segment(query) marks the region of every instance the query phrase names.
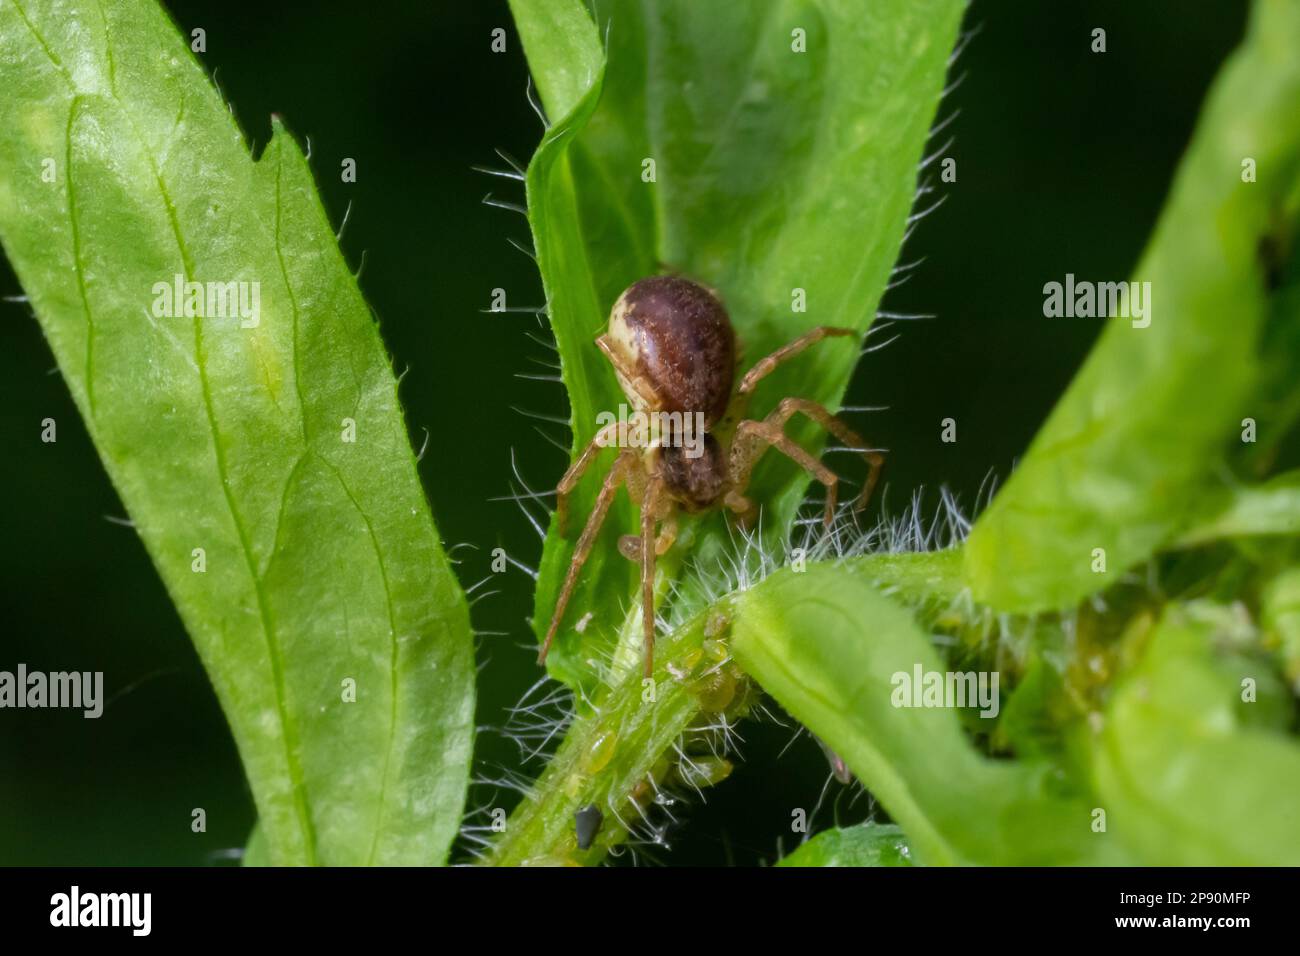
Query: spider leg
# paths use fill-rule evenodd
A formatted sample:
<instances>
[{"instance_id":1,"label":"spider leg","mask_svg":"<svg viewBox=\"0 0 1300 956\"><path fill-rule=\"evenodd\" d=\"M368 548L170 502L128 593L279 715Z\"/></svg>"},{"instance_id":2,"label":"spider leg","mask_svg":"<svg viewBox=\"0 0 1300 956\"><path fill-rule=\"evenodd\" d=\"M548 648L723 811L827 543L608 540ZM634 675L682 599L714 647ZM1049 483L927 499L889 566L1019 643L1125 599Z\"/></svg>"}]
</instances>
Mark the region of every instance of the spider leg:
<instances>
[{"instance_id":1,"label":"spider leg","mask_svg":"<svg viewBox=\"0 0 1300 956\"><path fill-rule=\"evenodd\" d=\"M868 465L869 471L867 479L854 505L854 511L861 511L868 502L878 482L885 458L879 451L869 448L863 438L840 418L818 403L807 399L789 397L782 400L775 411L770 414L765 421L782 429L792 416L800 412L816 422L846 445L850 449L861 453Z\"/></svg>"},{"instance_id":2,"label":"spider leg","mask_svg":"<svg viewBox=\"0 0 1300 956\"><path fill-rule=\"evenodd\" d=\"M563 537L566 532L568 513L568 498L600 450L608 446L610 440L617 437L618 423L612 422L599 430L562 477L557 487L556 515L559 534Z\"/></svg>"},{"instance_id":3,"label":"spider leg","mask_svg":"<svg viewBox=\"0 0 1300 956\"><path fill-rule=\"evenodd\" d=\"M628 478L629 470L639 465L640 459L634 450L622 451L605 479L583 531L577 543L543 644L539 654L538 663L544 663L577 582L580 571L588 557L606 517L618 486Z\"/></svg>"},{"instance_id":4,"label":"spider leg","mask_svg":"<svg viewBox=\"0 0 1300 956\"><path fill-rule=\"evenodd\" d=\"M837 494L838 477L804 449L787 437L776 423L769 421L744 420L738 425L732 445L730 465L730 488L723 502L734 511L743 514L752 513L752 503L742 495L756 463L768 447L777 449L805 469L826 487L826 498L824 524L829 527L833 520Z\"/></svg>"},{"instance_id":5,"label":"spider leg","mask_svg":"<svg viewBox=\"0 0 1300 956\"><path fill-rule=\"evenodd\" d=\"M810 346L828 337L855 336L860 334L857 330L839 327L820 326L811 330L760 360L744 376L738 389L739 395L749 395L760 380L772 372L783 362L802 352Z\"/></svg>"},{"instance_id":6,"label":"spider leg","mask_svg":"<svg viewBox=\"0 0 1300 956\"><path fill-rule=\"evenodd\" d=\"M663 481L656 477L647 482L641 508L641 534L642 612L645 668L644 675L648 678L652 676L655 633L654 587L655 583L655 567L658 550L655 531L662 499ZM652 547L650 541L656 541Z\"/></svg>"}]
</instances>

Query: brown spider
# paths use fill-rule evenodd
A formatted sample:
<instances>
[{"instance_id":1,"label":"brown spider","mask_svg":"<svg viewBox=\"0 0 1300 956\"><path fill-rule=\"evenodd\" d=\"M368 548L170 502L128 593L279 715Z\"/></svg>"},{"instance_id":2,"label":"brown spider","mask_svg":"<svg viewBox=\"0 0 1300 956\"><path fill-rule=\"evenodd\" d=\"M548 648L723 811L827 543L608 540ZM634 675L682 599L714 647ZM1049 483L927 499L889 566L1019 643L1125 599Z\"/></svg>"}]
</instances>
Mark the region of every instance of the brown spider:
<instances>
[{"instance_id":1,"label":"brown spider","mask_svg":"<svg viewBox=\"0 0 1300 956\"><path fill-rule=\"evenodd\" d=\"M699 512L722 504L748 521L756 507L743 495L756 462L769 447L779 450L810 473L826 487L825 523L830 526L836 503L837 476L783 433L784 425L797 413L802 413L863 455L871 469L854 508L864 507L877 482L884 459L840 419L812 400L787 397L763 420L739 420L757 383L783 362L826 337L857 335L848 328L817 327L762 359L745 374L733 398L737 353L735 334L724 306L713 291L681 276L667 275L638 280L621 295L611 311L608 330L595 341L612 365L622 389L637 413L669 420L671 426L637 448L623 447L608 473L578 541L539 656L544 663L577 582L620 484L640 503L640 534L621 537L618 548L625 557L641 563L642 605L646 677L652 674L655 619L653 595L656 557L665 554L677 535L676 509ZM601 428L561 479L557 489L557 516L560 534L565 534L569 495L602 447L618 439L618 422ZM691 421L703 422L703 435L688 449L682 439Z\"/></svg>"}]
</instances>

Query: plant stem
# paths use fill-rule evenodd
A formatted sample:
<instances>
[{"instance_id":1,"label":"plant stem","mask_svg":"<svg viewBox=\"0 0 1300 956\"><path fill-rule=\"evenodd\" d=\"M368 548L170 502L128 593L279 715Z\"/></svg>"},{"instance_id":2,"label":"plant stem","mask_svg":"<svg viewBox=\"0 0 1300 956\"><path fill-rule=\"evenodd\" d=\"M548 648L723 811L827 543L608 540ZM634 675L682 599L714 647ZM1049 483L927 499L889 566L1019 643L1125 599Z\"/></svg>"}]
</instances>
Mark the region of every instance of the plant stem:
<instances>
[{"instance_id":1,"label":"plant stem","mask_svg":"<svg viewBox=\"0 0 1300 956\"><path fill-rule=\"evenodd\" d=\"M755 691L731 661L724 637L730 621L729 598L701 612L658 642L653 679L644 678L639 668L625 669L590 713L578 714L547 768L507 823L506 830L486 861L490 865L595 865L631 835L662 843L662 826L653 810L658 807L671 822L672 788L699 788L721 781L731 769L723 754L727 729L749 709ZM579 849L574 814L591 805L602 813L603 824L588 850ZM635 628L625 628L625 637L635 635Z\"/></svg>"}]
</instances>

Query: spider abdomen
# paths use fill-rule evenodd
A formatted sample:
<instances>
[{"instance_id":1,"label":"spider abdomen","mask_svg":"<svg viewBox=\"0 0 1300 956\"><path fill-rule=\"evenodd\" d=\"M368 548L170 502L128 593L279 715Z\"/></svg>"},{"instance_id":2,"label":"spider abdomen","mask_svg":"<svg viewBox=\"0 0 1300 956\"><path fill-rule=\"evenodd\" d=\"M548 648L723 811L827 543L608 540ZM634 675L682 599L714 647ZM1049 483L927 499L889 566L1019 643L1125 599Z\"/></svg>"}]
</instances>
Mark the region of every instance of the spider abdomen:
<instances>
[{"instance_id":1,"label":"spider abdomen","mask_svg":"<svg viewBox=\"0 0 1300 956\"><path fill-rule=\"evenodd\" d=\"M656 276L637 281L621 295L610 313L608 340L637 381L630 381L619 371L620 385L633 403L644 410L703 414L707 424L716 423L726 412L732 393L735 370L735 337L727 312L715 294L702 285L678 276Z\"/></svg>"}]
</instances>

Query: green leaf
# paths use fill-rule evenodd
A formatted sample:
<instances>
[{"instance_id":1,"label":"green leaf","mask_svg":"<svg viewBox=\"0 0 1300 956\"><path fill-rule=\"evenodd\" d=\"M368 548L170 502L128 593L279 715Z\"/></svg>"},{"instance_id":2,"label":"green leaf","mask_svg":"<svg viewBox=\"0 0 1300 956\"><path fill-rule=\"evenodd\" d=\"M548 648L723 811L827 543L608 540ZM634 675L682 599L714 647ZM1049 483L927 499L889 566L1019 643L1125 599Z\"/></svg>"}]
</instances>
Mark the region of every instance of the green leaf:
<instances>
[{"instance_id":1,"label":"green leaf","mask_svg":"<svg viewBox=\"0 0 1300 956\"><path fill-rule=\"evenodd\" d=\"M1300 471L1280 475L1258 486L1241 488L1221 497L1227 500L1210 518L1180 535L1177 543L1184 547L1219 539L1258 535L1300 535Z\"/></svg>"},{"instance_id":2,"label":"green leaf","mask_svg":"<svg viewBox=\"0 0 1300 956\"><path fill-rule=\"evenodd\" d=\"M959 601L963 596L965 587L961 579L962 553L959 546L938 551L926 552L886 552L845 559L842 566L861 572L882 594L894 597L903 604L928 604L941 605Z\"/></svg>"},{"instance_id":3,"label":"green leaf","mask_svg":"<svg viewBox=\"0 0 1300 956\"><path fill-rule=\"evenodd\" d=\"M604 67L604 53L592 19L580 2L539 2L535 0L510 0L511 11L521 37L545 109L557 122L573 112L592 88L598 86Z\"/></svg>"},{"instance_id":4,"label":"green leaf","mask_svg":"<svg viewBox=\"0 0 1300 956\"><path fill-rule=\"evenodd\" d=\"M1258 659L1244 668L1241 661L1216 657L1215 647L1238 625L1239 617L1233 609L1195 605L1167 610L1140 664L1120 682L1106 711L1103 728L1092 744L1099 805L1106 810L1108 832L1130 847L1137 858L1147 865L1297 865L1300 861L1300 820L1289 797L1300 785L1300 746L1289 736L1251 723L1242 713L1265 702L1244 702L1243 678L1254 678L1262 696L1271 683L1292 713L1295 707L1280 682L1270 680L1268 665Z\"/></svg>"},{"instance_id":5,"label":"green leaf","mask_svg":"<svg viewBox=\"0 0 1300 956\"><path fill-rule=\"evenodd\" d=\"M230 723L256 802L267 862L278 864L440 863L457 831L470 760L474 671L467 608L443 554L417 475L391 369L374 321L339 253L305 159L279 122L261 159L254 163L228 110L163 12L151 1L117 0L68 8L54 3L0 4L0 233L102 459L200 653ZM247 284L245 317L168 317L161 292L180 281ZM346 682L355 682L355 703L345 702Z\"/></svg>"},{"instance_id":6,"label":"green leaf","mask_svg":"<svg viewBox=\"0 0 1300 956\"><path fill-rule=\"evenodd\" d=\"M245 867L262 867L270 865L268 847L263 828L255 825L247 840L241 861L241 865Z\"/></svg>"},{"instance_id":7,"label":"green leaf","mask_svg":"<svg viewBox=\"0 0 1300 956\"><path fill-rule=\"evenodd\" d=\"M1086 864L1123 861L1115 842L1093 832L1086 791L1062 776L1050 762L994 761L982 756L966 738L956 710L951 708L895 706L899 677L949 670L906 609L878 593L861 567L813 564L804 573L780 571L735 600L730 648L737 662L788 711L842 757L903 830L918 864Z\"/></svg>"},{"instance_id":8,"label":"green leaf","mask_svg":"<svg viewBox=\"0 0 1300 956\"><path fill-rule=\"evenodd\" d=\"M627 401L595 343L615 299L632 281L670 268L717 288L727 304L748 365L818 324L868 329L897 256L915 193L917 172L965 5L959 0L881 0L866 17L860 5L846 0L783 0L766 4L759 16L748 5L671 0L601 4L597 28L581 22L578 0L511 0L524 43L553 124L529 166L527 192L533 234L570 402L575 452L592 438L599 412L615 413ZM637 573L615 550L616 535L635 532L635 509L619 494L548 662L552 673L577 687L591 689L595 662L610 659ZM858 357L854 341L842 338L819 345L763 382L750 412L759 417L789 394L837 407ZM785 532L807 487L807 475L773 457L756 473L755 497L765 505L764 528L774 540ZM544 634L572 554L577 528L563 538L553 524L544 549L533 626ZM704 558L729 547L723 523L716 517L685 530L676 551ZM575 525L585 520L613 453L606 450L571 499ZM604 74L593 64L592 29L609 40ZM815 430L796 423L790 436L815 450L822 440ZM805 290L807 312L792 311L794 289ZM795 30L802 30L807 52L795 52ZM579 635L572 626L589 612L594 616Z\"/></svg>"},{"instance_id":9,"label":"green leaf","mask_svg":"<svg viewBox=\"0 0 1300 956\"><path fill-rule=\"evenodd\" d=\"M1237 439L1244 408L1261 374L1260 338L1269 308L1269 289L1261 249L1280 215L1294 217L1300 162L1300 65L1292 39L1300 33L1300 3L1290 0L1257 3L1246 40L1215 83L1152 240L1131 278L1151 284L1149 327L1115 317L1012 476L975 527L965 549L965 573L976 598L1001 610L1032 611L1066 607L1106 587L1127 569L1144 560L1200 516L1194 513L1223 458L1226 442ZM1257 163L1258 182L1243 182L1242 163L1247 156ZM1105 573L1095 571L1095 548L1105 550Z\"/></svg>"},{"instance_id":10,"label":"green leaf","mask_svg":"<svg viewBox=\"0 0 1300 956\"><path fill-rule=\"evenodd\" d=\"M1271 582L1265 592L1263 603L1263 622L1280 652L1286 677L1295 694L1300 695L1300 565L1286 569Z\"/></svg>"},{"instance_id":11,"label":"green leaf","mask_svg":"<svg viewBox=\"0 0 1300 956\"><path fill-rule=\"evenodd\" d=\"M878 867L911 866L910 851L901 829L894 825L867 823L852 827L831 829L818 834L776 864L782 867Z\"/></svg>"},{"instance_id":12,"label":"green leaf","mask_svg":"<svg viewBox=\"0 0 1300 956\"><path fill-rule=\"evenodd\" d=\"M1242 441L1234 456L1239 471L1257 479L1277 470L1300 467L1300 444L1297 440L1297 427L1300 422L1300 240L1300 176L1293 183L1292 194L1275 217L1273 229L1261 239L1260 258L1271 293L1270 311L1260 349L1261 372L1257 388L1248 405L1248 417L1242 419Z\"/></svg>"},{"instance_id":13,"label":"green leaf","mask_svg":"<svg viewBox=\"0 0 1300 956\"><path fill-rule=\"evenodd\" d=\"M571 26L589 18L578 0L512 0L512 10L551 117L551 125L528 166L526 188L530 223L571 408L573 422L594 422L596 411L589 397L603 372L592 344L596 331L585 319L598 309L578 215L569 147L576 133L586 124L599 98L604 69L595 73L585 94L575 100L565 80L569 75L566 53L587 28ZM572 543L561 538L552 520L541 562L533 627L543 635L567 565ZM588 593L594 593L598 584L617 594L629 594L635 581L632 566L610 549L596 547L587 564ZM568 644L562 638L548 660L550 672L576 687L590 681L589 669L568 652ZM593 480L582 483L571 498L572 513L580 520L589 512L596 496ZM610 525L626 529L632 525L631 511L620 496L611 510ZM584 60L595 54L589 44L582 45ZM583 440L580 426L575 431L575 445Z\"/></svg>"}]
</instances>

